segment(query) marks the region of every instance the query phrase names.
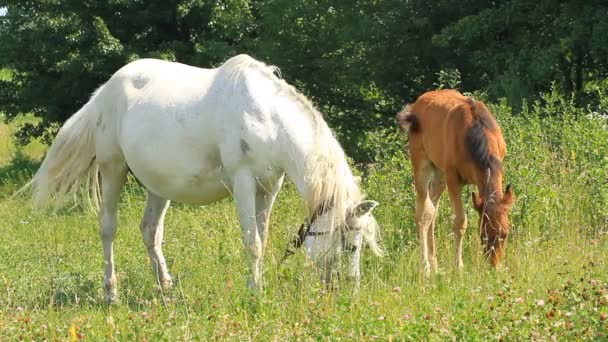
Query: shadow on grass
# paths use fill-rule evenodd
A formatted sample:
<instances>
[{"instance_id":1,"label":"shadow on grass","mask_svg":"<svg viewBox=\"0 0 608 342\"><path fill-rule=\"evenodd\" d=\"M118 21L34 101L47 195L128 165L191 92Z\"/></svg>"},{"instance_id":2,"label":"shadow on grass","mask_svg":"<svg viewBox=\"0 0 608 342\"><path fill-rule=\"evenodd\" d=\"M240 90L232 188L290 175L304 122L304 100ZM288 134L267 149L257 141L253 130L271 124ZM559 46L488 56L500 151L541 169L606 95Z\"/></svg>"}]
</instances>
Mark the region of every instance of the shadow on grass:
<instances>
[{"instance_id":1,"label":"shadow on grass","mask_svg":"<svg viewBox=\"0 0 608 342\"><path fill-rule=\"evenodd\" d=\"M99 306L99 300L98 295L99 281L94 277L88 277L79 273L70 273L54 279L52 284L53 290L50 294L52 303L58 307L62 307L78 305L82 305L92 307Z\"/></svg>"},{"instance_id":2,"label":"shadow on grass","mask_svg":"<svg viewBox=\"0 0 608 342\"><path fill-rule=\"evenodd\" d=\"M124 307L132 311L140 311L152 305L162 305L166 306L177 305L184 302L185 298L179 292L176 288L162 292L158 288L153 285L147 284L139 284L139 288L131 287L126 284L130 280L119 277L118 292L118 302L109 304L106 299L102 274L96 274L73 272L53 275L50 286L50 291L47 292L34 303L42 307L51 303L56 310L77 307L97 308ZM179 288L179 283L176 284Z\"/></svg>"}]
</instances>

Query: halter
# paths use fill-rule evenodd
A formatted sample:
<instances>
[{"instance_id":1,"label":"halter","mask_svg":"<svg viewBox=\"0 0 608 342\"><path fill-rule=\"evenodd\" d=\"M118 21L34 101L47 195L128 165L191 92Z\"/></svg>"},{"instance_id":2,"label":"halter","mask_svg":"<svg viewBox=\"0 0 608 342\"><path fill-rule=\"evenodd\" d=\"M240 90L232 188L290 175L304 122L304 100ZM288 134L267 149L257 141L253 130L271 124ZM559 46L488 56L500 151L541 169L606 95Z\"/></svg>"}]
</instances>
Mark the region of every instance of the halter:
<instances>
[{"instance_id":1,"label":"halter","mask_svg":"<svg viewBox=\"0 0 608 342\"><path fill-rule=\"evenodd\" d=\"M357 251L357 246L353 245L354 244L349 243L345 236L344 230L340 230L340 237L342 250L350 252L354 252ZM322 232L316 231L310 231L310 229L311 225L309 224L306 230L304 239L307 236L321 236L325 235L330 234L330 231L320 231ZM299 246L301 246L304 240L302 239L299 244Z\"/></svg>"},{"instance_id":2,"label":"halter","mask_svg":"<svg viewBox=\"0 0 608 342\"><path fill-rule=\"evenodd\" d=\"M316 237L330 234L330 231L310 231L312 224L311 224L318 215L313 215L310 221L301 225L298 231L297 236L293 239L291 243L291 247L288 247L286 250L281 263L288 257L296 253L296 249L300 248L305 240L308 236ZM343 251L351 252L357 252L358 247L352 244L346 239L345 235L344 230L340 230L340 239L341 247Z\"/></svg>"}]
</instances>

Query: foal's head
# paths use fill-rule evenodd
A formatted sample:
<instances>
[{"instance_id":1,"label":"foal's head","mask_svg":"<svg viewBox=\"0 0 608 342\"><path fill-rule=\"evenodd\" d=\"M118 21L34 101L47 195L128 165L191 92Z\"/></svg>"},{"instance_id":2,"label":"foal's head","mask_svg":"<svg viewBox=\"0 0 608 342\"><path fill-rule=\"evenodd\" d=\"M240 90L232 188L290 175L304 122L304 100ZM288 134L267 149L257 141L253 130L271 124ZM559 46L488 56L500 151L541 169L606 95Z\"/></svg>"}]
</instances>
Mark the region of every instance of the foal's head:
<instances>
[{"instance_id":1,"label":"foal's head","mask_svg":"<svg viewBox=\"0 0 608 342\"><path fill-rule=\"evenodd\" d=\"M480 213L480 230L481 242L484 249L484 253L492 265L496 267L500 262L505 253L506 243L510 228L510 223L508 217L508 213L514 200L514 194L509 184L503 194L495 195L490 195L487 200L473 192L472 197L475 209Z\"/></svg>"}]
</instances>

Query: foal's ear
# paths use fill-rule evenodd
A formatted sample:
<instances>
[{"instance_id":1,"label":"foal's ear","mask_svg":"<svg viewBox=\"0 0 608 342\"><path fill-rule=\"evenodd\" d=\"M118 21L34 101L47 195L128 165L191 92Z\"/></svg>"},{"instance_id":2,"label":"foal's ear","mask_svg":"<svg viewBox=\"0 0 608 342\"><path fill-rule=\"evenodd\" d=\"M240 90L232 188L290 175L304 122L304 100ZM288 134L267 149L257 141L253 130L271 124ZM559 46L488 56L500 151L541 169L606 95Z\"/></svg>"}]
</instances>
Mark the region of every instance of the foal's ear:
<instances>
[{"instance_id":1,"label":"foal's ear","mask_svg":"<svg viewBox=\"0 0 608 342\"><path fill-rule=\"evenodd\" d=\"M477 195L477 194L478 193L474 192L472 194L472 200L474 208L479 212L481 212L483 209L484 205L484 201L482 197Z\"/></svg>"},{"instance_id":2,"label":"foal's ear","mask_svg":"<svg viewBox=\"0 0 608 342\"><path fill-rule=\"evenodd\" d=\"M369 213L376 207L380 204L379 203L375 201L371 200L364 200L359 203L352 208L351 213L352 216L359 217Z\"/></svg>"},{"instance_id":3,"label":"foal's ear","mask_svg":"<svg viewBox=\"0 0 608 342\"><path fill-rule=\"evenodd\" d=\"M504 204L509 205L510 205L514 202L515 198L515 195L511 187L511 184L508 184L507 186L502 200Z\"/></svg>"}]
</instances>

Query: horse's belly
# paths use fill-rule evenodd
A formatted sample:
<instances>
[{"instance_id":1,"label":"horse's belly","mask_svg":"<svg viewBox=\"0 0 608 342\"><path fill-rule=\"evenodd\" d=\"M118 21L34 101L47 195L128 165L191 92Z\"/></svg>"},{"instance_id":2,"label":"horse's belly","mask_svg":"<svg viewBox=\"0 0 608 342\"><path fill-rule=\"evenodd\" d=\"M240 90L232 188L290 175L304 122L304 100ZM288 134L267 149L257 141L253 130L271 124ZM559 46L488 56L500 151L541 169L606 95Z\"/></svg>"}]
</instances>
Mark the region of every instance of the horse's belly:
<instances>
[{"instance_id":1,"label":"horse's belly","mask_svg":"<svg viewBox=\"0 0 608 342\"><path fill-rule=\"evenodd\" d=\"M198 204L207 204L215 202L228 196L230 193L228 189L224 183L218 180L219 181L208 181L201 183L184 184L162 188L159 188L158 191L151 189L154 192L159 194L159 196L181 203Z\"/></svg>"},{"instance_id":2,"label":"horse's belly","mask_svg":"<svg viewBox=\"0 0 608 342\"><path fill-rule=\"evenodd\" d=\"M136 169L131 169L135 176L150 190L159 196L170 200L182 203L199 204L208 204L219 200L229 195L230 192L227 186L226 182L220 174L202 177L200 174L180 174L179 172L170 174L163 174L158 170L151 172L140 172Z\"/></svg>"},{"instance_id":3,"label":"horse's belly","mask_svg":"<svg viewBox=\"0 0 608 342\"><path fill-rule=\"evenodd\" d=\"M141 182L150 190L159 196L173 201L196 204L207 204L221 199L228 196L230 192L227 187L228 182L217 151L213 148L201 148L194 150L187 144L176 145L170 144L163 146L154 146L154 142L150 141L149 144L144 144L132 146L125 150L125 158L130 169L137 179Z\"/></svg>"}]
</instances>

